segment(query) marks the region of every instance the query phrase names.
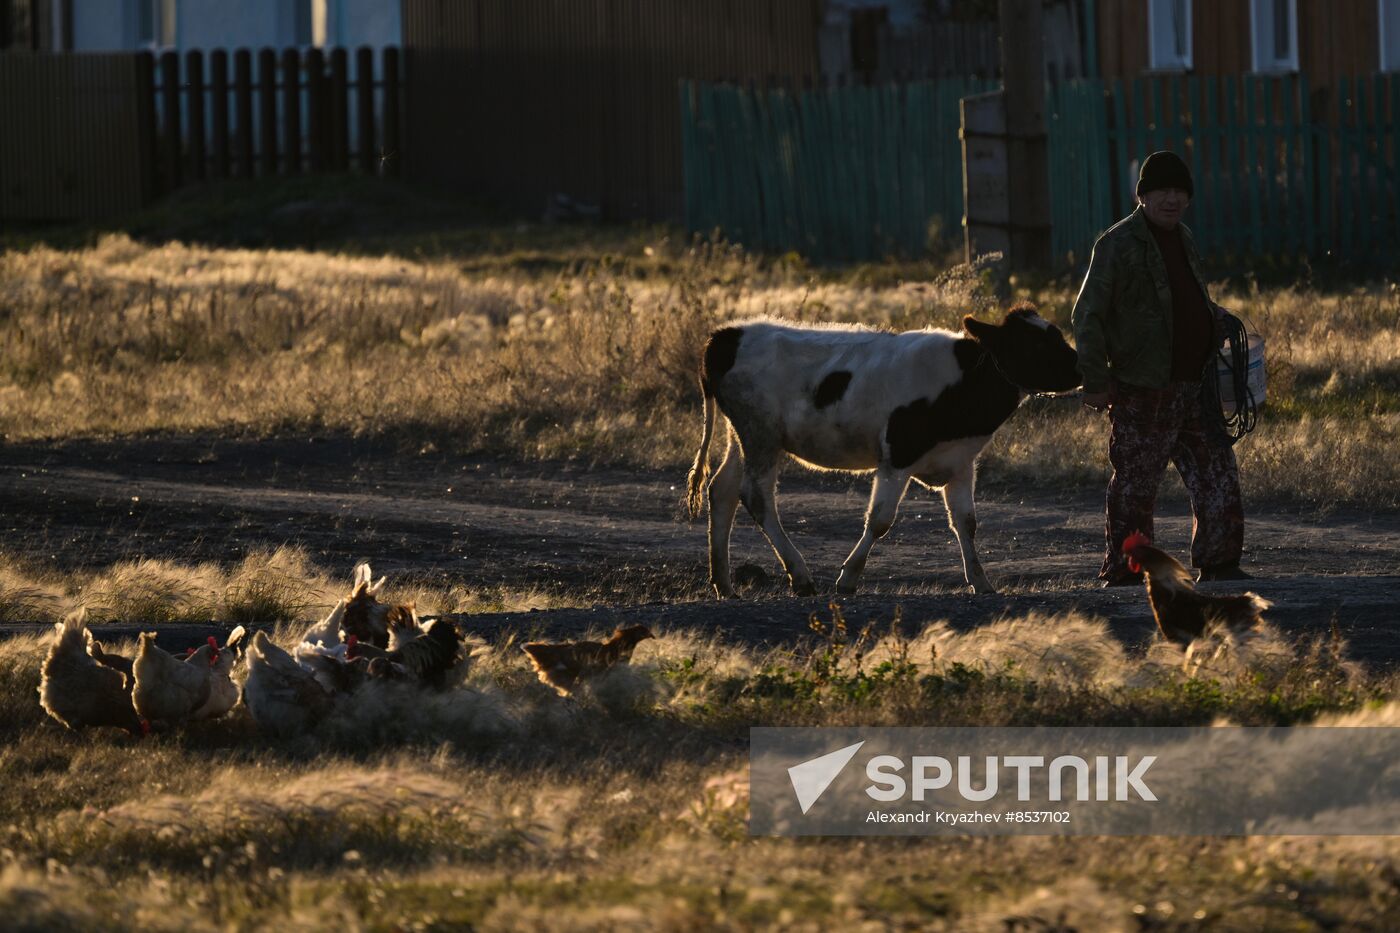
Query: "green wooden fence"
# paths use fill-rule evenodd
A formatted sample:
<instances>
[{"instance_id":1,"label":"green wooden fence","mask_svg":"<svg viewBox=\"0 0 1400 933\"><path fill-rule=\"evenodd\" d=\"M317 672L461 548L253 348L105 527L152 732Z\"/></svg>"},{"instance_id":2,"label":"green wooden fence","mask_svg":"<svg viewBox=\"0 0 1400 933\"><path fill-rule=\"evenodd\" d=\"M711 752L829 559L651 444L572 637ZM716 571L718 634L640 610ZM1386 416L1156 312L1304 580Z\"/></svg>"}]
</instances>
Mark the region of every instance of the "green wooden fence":
<instances>
[{"instance_id":1,"label":"green wooden fence","mask_svg":"<svg viewBox=\"0 0 1400 933\"><path fill-rule=\"evenodd\" d=\"M1054 254L1071 265L1082 265L1098 232L1132 209L1137 167L1149 152L1166 147L1181 153L1193 170L1197 194L1187 219L1203 251L1222 258L1324 256L1393 269L1400 263L1400 73L1343 80L1327 93L1314 93L1303 76L1155 77L1107 83L1093 80L1062 83L1047 91ZM686 83L682 89L686 220L691 231L717 230L755 249L800 252L815 259L861 259L924 254L938 240L957 236L962 212L958 98L990 88L986 82L949 80L901 85L761 92L732 86Z\"/></svg>"},{"instance_id":2,"label":"green wooden fence","mask_svg":"<svg viewBox=\"0 0 1400 933\"><path fill-rule=\"evenodd\" d=\"M1046 108L1052 223L1052 254L1073 264L1086 259L1098 234L1114 220L1112 192L1107 180L1110 176L1110 155L1105 95L1101 82L1080 80L1053 85L1047 92Z\"/></svg>"},{"instance_id":3,"label":"green wooden fence","mask_svg":"<svg viewBox=\"0 0 1400 933\"><path fill-rule=\"evenodd\" d=\"M879 86L853 86L800 90L756 90L728 85L687 82L681 87L686 221L690 230L705 233L718 229L748 247L772 251L794 251L818 259L874 259L892 255L923 255L933 242L957 234L962 214L962 183L959 98L991 88L989 80L957 79Z\"/></svg>"}]
</instances>

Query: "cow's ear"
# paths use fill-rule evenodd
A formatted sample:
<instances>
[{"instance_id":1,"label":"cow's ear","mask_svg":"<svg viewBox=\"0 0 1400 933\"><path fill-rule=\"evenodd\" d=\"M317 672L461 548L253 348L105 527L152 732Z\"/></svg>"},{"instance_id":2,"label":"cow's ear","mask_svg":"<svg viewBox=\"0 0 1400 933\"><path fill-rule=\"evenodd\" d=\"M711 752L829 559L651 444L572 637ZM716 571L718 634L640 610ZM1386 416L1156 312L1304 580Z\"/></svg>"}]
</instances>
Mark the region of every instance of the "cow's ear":
<instances>
[{"instance_id":1,"label":"cow's ear","mask_svg":"<svg viewBox=\"0 0 1400 933\"><path fill-rule=\"evenodd\" d=\"M963 327L970 336L980 341L994 337L999 327L995 325L979 321L970 315L966 315L963 320Z\"/></svg>"}]
</instances>

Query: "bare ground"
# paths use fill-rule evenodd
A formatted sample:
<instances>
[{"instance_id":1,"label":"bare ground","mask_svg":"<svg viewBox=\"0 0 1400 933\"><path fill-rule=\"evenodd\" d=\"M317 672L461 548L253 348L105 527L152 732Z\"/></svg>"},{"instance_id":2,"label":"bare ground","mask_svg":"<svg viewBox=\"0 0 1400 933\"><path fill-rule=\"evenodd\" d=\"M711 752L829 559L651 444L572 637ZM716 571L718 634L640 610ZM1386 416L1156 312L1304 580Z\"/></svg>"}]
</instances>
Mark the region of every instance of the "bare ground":
<instances>
[{"instance_id":1,"label":"bare ground","mask_svg":"<svg viewBox=\"0 0 1400 933\"><path fill-rule=\"evenodd\" d=\"M706 583L704 522L689 524L678 517L683 474L642 472L570 462L522 463L334 438L239 440L197 437L0 446L0 548L63 569L103 567L123 558L158 557L184 561L236 561L253 549L293 543L345 578L356 560L371 559L376 572L433 585L542 591L586 608L472 615L465 626L488 637L507 630L563 636L635 621L715 631L745 642L782 644L805 636L810 612L825 611L829 600L787 597L771 549L742 516L734 535L734 560L768 576L737 601L714 602ZM936 495L914 488L901 510L900 520L872 556L862 595L841 600L851 624L889 623L898 607L910 628L939 618L967 628L1000 616L1079 609L1109 619L1114 634L1132 648L1150 641L1154 625L1140 588L1099 591L1094 582L1103 539L1100 495L986 486L979 493L979 553L1002 595L975 597L963 592L957 548ZM1352 511L1323 515L1255 505L1249 513L1246 565L1261 578L1249 586L1275 603L1269 617L1278 628L1301 637L1340 631L1356 659L1381 668L1400 664L1400 514ZM841 561L858 535L869 484L862 478L812 474L793 467L786 474L779 498L786 525L822 584L830 586ZM1184 499L1168 487L1158 511L1157 542L1180 556L1187 552L1191 519ZM161 632L171 648L202 640L207 627L179 625ZM113 636L138 627L113 625Z\"/></svg>"}]
</instances>

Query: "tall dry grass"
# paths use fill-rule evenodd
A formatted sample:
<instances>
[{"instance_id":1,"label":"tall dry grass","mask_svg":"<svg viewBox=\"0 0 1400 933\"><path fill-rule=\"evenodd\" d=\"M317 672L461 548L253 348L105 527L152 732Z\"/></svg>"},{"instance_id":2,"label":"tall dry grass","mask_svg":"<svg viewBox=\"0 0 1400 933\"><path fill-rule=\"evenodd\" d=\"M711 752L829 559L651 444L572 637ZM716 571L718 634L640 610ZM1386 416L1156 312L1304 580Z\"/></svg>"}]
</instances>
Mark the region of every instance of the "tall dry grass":
<instances>
[{"instance_id":1,"label":"tall dry grass","mask_svg":"<svg viewBox=\"0 0 1400 933\"><path fill-rule=\"evenodd\" d=\"M856 321L893 328L956 326L964 313L993 314L999 304L986 271L957 266L924 282L894 282L818 276L796 264L762 264L722 244L681 249L658 244L667 261L598 260L551 273L462 267L444 259L355 258L294 251L209 249L172 243L152 248L114 234L88 249L10 251L0 258L0 344L0 432L14 440L153 431L264 433L330 430L434 439L456 446L533 457L576 457L674 469L685 464L698 436L697 355L707 330L726 320L768 315L806 321ZM1389 285L1323 293L1306 287L1215 291L1218 300L1249 318L1269 338L1271 403L1258 431L1238 447L1248 493L1326 506L1346 503L1390 507L1400 504L1400 464L1386 454L1400 434L1400 287ZM1068 402L1027 406L998 437L985 457L986 479L1097 484L1106 474L1106 423ZM1066 323L1074 291L1060 286L1033 294L1048 316Z\"/></svg>"},{"instance_id":2,"label":"tall dry grass","mask_svg":"<svg viewBox=\"0 0 1400 933\"><path fill-rule=\"evenodd\" d=\"M0 622L57 622L74 607L86 607L90 621L156 624L210 621L262 624L302 621L323 616L352 588L351 567L336 571L316 565L301 548L284 546L254 551L236 563L227 566L209 562L195 564L148 558L120 561L106 568L65 572L0 552ZM562 597L542 590L428 585L409 578L385 589L382 597L393 604L413 603L422 615L516 611L561 607L570 603Z\"/></svg>"}]
</instances>

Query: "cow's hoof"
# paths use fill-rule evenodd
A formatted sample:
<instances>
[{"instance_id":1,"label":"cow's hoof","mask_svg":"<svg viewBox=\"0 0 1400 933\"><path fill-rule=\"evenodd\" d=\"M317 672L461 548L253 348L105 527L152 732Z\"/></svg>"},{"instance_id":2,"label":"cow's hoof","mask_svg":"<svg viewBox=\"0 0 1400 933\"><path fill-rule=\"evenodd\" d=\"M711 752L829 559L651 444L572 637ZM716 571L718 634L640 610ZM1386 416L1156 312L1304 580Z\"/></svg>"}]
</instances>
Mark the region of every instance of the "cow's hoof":
<instances>
[{"instance_id":1,"label":"cow's hoof","mask_svg":"<svg viewBox=\"0 0 1400 933\"><path fill-rule=\"evenodd\" d=\"M989 584L973 584L970 591L975 595L998 595L997 589Z\"/></svg>"},{"instance_id":2,"label":"cow's hoof","mask_svg":"<svg viewBox=\"0 0 1400 933\"><path fill-rule=\"evenodd\" d=\"M804 582L794 582L790 585L794 595L801 597L809 597L817 595L817 590L814 581L806 581Z\"/></svg>"},{"instance_id":3,"label":"cow's hoof","mask_svg":"<svg viewBox=\"0 0 1400 933\"><path fill-rule=\"evenodd\" d=\"M844 584L838 583L836 587L836 593L839 595L843 595L847 596L854 595L858 592L858 585L854 584Z\"/></svg>"},{"instance_id":4,"label":"cow's hoof","mask_svg":"<svg viewBox=\"0 0 1400 933\"><path fill-rule=\"evenodd\" d=\"M713 585L717 598L722 600L727 599L734 599L738 598L736 592L728 585L722 586L717 583Z\"/></svg>"}]
</instances>

